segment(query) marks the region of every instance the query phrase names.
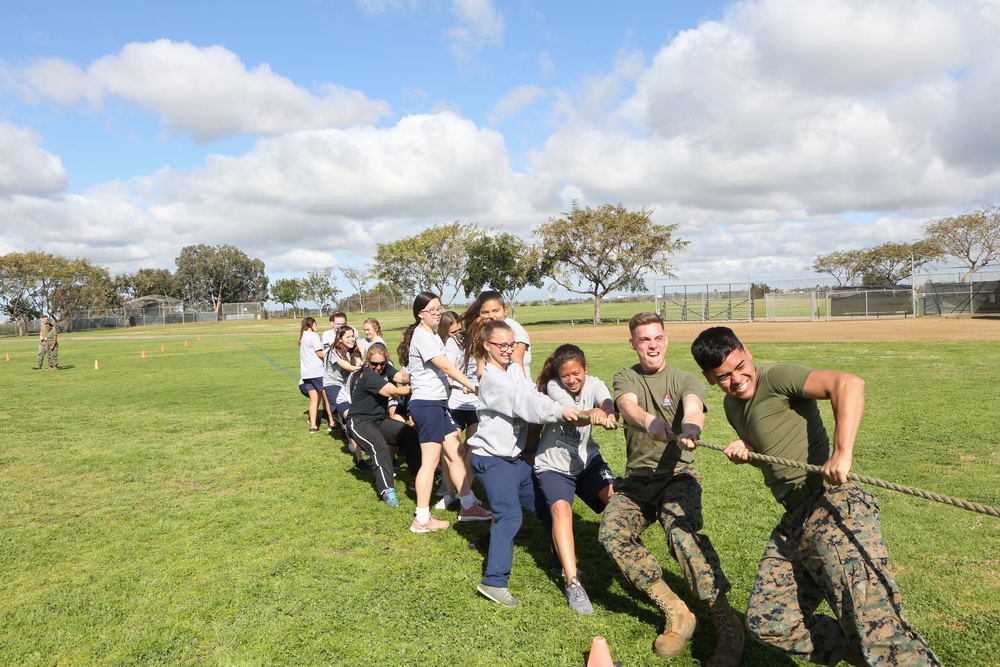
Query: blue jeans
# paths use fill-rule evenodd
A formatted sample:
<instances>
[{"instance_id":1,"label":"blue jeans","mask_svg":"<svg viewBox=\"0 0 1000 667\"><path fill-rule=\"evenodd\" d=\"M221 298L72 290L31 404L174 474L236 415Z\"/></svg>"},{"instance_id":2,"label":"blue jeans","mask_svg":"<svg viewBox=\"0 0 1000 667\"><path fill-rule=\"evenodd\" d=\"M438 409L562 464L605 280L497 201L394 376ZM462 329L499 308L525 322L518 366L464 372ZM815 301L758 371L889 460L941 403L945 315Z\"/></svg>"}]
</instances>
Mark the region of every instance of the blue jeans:
<instances>
[{"instance_id":1,"label":"blue jeans","mask_svg":"<svg viewBox=\"0 0 1000 667\"><path fill-rule=\"evenodd\" d=\"M510 461L498 457L480 456L472 453L471 466L476 478L485 489L494 520L491 531L486 570L481 582L486 586L507 587L512 567L514 540L522 524L521 504L536 516L540 513L536 503L535 483L530 465L520 458Z\"/></svg>"}]
</instances>

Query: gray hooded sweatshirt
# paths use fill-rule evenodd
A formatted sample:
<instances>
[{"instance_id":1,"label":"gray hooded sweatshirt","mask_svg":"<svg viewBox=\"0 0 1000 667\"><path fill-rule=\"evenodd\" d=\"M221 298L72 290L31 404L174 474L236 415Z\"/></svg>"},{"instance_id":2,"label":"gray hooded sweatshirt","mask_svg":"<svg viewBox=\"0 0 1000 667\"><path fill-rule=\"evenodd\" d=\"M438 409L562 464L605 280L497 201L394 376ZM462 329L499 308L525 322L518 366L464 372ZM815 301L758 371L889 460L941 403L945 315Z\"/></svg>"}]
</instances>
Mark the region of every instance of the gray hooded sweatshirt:
<instances>
[{"instance_id":1,"label":"gray hooded sweatshirt","mask_svg":"<svg viewBox=\"0 0 1000 667\"><path fill-rule=\"evenodd\" d=\"M520 367L514 363L509 364L504 372L491 363L487 363L479 385L479 405L477 412L480 420L478 429L468 442L473 454L481 456L494 456L510 459L520 456L526 444L527 432L526 423L540 424L561 422L564 406L541 393L524 375Z\"/></svg>"}]
</instances>

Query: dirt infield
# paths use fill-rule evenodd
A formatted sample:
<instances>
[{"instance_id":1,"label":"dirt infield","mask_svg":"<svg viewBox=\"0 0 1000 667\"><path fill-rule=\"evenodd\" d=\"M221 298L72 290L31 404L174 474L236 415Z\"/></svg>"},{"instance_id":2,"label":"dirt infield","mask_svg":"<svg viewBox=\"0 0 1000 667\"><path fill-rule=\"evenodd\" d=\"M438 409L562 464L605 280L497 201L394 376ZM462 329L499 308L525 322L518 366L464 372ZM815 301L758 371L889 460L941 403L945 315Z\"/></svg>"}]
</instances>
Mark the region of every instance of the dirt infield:
<instances>
[{"instance_id":1,"label":"dirt infield","mask_svg":"<svg viewBox=\"0 0 1000 667\"><path fill-rule=\"evenodd\" d=\"M1000 319L926 318L913 319L850 320L791 322L678 323L668 322L666 326L669 339L679 342L690 342L706 327L721 324L730 326L744 343L765 342L868 342L965 340L970 341L1000 340ZM627 341L629 335L627 326L598 326L579 324L572 328L572 340L579 343ZM567 341L566 325L559 327L531 328L530 333L532 341L542 343L558 343Z\"/></svg>"}]
</instances>

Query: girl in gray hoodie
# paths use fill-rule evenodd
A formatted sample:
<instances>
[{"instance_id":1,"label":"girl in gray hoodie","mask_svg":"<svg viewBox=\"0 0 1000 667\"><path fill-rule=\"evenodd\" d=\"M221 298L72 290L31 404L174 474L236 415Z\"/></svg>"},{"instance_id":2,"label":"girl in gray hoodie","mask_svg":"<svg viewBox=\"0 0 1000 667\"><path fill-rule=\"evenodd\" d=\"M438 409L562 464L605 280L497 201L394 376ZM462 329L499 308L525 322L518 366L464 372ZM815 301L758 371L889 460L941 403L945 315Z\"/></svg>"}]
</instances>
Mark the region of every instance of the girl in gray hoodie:
<instances>
[{"instance_id":1,"label":"girl in gray hoodie","mask_svg":"<svg viewBox=\"0 0 1000 667\"><path fill-rule=\"evenodd\" d=\"M493 512L494 523L492 528L485 572L477 590L488 599L508 607L516 606L518 602L507 589L513 558L513 541L522 523L521 504L537 516L532 468L522 457L527 437L527 425L580 420L581 412L574 406L564 406L537 391L520 366L510 361L515 345L512 328L500 319L484 323L474 353L483 363L484 370L479 385L479 429L469 441L473 472L485 490Z\"/></svg>"}]
</instances>

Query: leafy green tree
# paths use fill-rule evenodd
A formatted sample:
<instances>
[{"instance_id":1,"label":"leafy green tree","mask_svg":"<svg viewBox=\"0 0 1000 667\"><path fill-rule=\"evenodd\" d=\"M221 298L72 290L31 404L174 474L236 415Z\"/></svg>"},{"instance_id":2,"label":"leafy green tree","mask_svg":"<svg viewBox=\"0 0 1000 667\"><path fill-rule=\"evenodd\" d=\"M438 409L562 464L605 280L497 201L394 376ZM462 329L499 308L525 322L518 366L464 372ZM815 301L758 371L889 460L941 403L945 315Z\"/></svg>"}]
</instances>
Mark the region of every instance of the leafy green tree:
<instances>
[{"instance_id":1,"label":"leafy green tree","mask_svg":"<svg viewBox=\"0 0 1000 667\"><path fill-rule=\"evenodd\" d=\"M183 247L175 262L177 266L176 277L187 304L211 307L215 312L219 312L223 303L258 302L268 299L268 281L263 260L249 258L244 252L231 245L211 246L201 244Z\"/></svg>"},{"instance_id":2,"label":"leafy green tree","mask_svg":"<svg viewBox=\"0 0 1000 667\"><path fill-rule=\"evenodd\" d=\"M11 319L26 318L36 313L49 314L58 320L70 313L100 306L100 297L105 288L102 283L109 280L108 269L93 264L86 258L73 259L38 251L11 253L0 257L0 307Z\"/></svg>"},{"instance_id":3,"label":"leafy green tree","mask_svg":"<svg viewBox=\"0 0 1000 667\"><path fill-rule=\"evenodd\" d=\"M823 274L829 274L837 280L839 286L846 286L854 283L862 271L863 251L859 250L850 250L846 251L838 251L818 256L812 264L811 270Z\"/></svg>"},{"instance_id":4,"label":"leafy green tree","mask_svg":"<svg viewBox=\"0 0 1000 667\"><path fill-rule=\"evenodd\" d=\"M167 269L142 268L132 274L134 298L153 295L161 295L176 298L183 298L183 292L176 276Z\"/></svg>"},{"instance_id":5,"label":"leafy green tree","mask_svg":"<svg viewBox=\"0 0 1000 667\"><path fill-rule=\"evenodd\" d=\"M301 280L302 292L302 298L307 301L312 301L321 309L326 305L333 306L341 292L336 286L333 274L333 267L324 267L326 268L308 271L306 278Z\"/></svg>"},{"instance_id":6,"label":"leafy green tree","mask_svg":"<svg viewBox=\"0 0 1000 667\"><path fill-rule=\"evenodd\" d=\"M652 211L647 209L629 210L622 204L582 208L574 201L572 211L550 219L534 231L553 266L552 280L569 291L594 297L594 324L601 323L600 308L602 298L613 291L637 292L647 289L643 275L651 271L673 278L674 267L669 258L687 246L689 242L673 238L678 225L653 224L650 218Z\"/></svg>"},{"instance_id":7,"label":"leafy green tree","mask_svg":"<svg viewBox=\"0 0 1000 667\"><path fill-rule=\"evenodd\" d=\"M290 306L296 311L298 310L298 304L304 297L302 280L290 278L276 280L270 288L271 298L275 302Z\"/></svg>"},{"instance_id":8,"label":"leafy green tree","mask_svg":"<svg viewBox=\"0 0 1000 667\"><path fill-rule=\"evenodd\" d=\"M495 236L485 236L472 242L469 246L464 278L462 284L466 298L481 291L487 286L502 293L505 300L512 308L518 295L528 284L541 289L545 277L551 273L552 260L544 255L538 248L527 244L520 238L508 233L502 233Z\"/></svg>"},{"instance_id":9,"label":"leafy green tree","mask_svg":"<svg viewBox=\"0 0 1000 667\"><path fill-rule=\"evenodd\" d=\"M924 228L927 242L940 251L942 256L952 256L969 268L961 282L968 282L978 270L990 264L994 264L1000 261L1000 208L996 205L987 205L982 208L959 215L930 221L925 224Z\"/></svg>"},{"instance_id":10,"label":"leafy green tree","mask_svg":"<svg viewBox=\"0 0 1000 667\"><path fill-rule=\"evenodd\" d=\"M933 246L925 241L919 241L915 243L897 243L889 242L862 251L861 258L860 282L864 285L897 285L912 277L913 270L921 268L936 258L940 254Z\"/></svg>"},{"instance_id":11,"label":"leafy green tree","mask_svg":"<svg viewBox=\"0 0 1000 667\"><path fill-rule=\"evenodd\" d=\"M429 289L440 295L444 304L451 304L459 292L467 261L469 245L484 232L474 224L464 224L456 222L433 226L415 235L391 242L378 244L373 262L375 279L386 283L405 294L412 294L424 289Z\"/></svg>"},{"instance_id":12,"label":"leafy green tree","mask_svg":"<svg viewBox=\"0 0 1000 667\"><path fill-rule=\"evenodd\" d=\"M365 312L366 286L372 274L369 270L356 267L340 267L339 269L342 274L354 291L354 293L350 298L355 300L359 308L359 312L363 314Z\"/></svg>"},{"instance_id":13,"label":"leafy green tree","mask_svg":"<svg viewBox=\"0 0 1000 667\"><path fill-rule=\"evenodd\" d=\"M751 295L753 299L764 299L766 294L773 292L773 289L765 283L752 283L751 288Z\"/></svg>"}]
</instances>

